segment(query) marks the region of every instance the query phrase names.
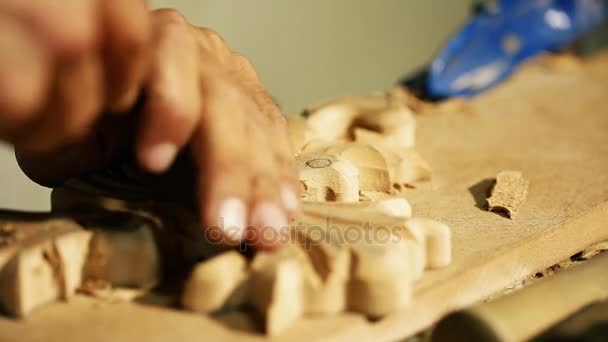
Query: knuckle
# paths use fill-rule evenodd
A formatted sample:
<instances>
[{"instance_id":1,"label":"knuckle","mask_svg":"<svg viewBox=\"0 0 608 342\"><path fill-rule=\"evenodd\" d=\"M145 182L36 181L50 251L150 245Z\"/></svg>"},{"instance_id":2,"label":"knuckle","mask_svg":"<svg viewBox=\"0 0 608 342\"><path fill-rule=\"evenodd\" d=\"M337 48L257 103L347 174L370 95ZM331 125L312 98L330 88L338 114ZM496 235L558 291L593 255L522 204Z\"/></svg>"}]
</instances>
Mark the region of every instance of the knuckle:
<instances>
[{"instance_id":1,"label":"knuckle","mask_svg":"<svg viewBox=\"0 0 608 342\"><path fill-rule=\"evenodd\" d=\"M280 130L288 128L287 127L287 120L285 116L279 113L280 114L273 113L269 113L267 114L270 120L275 126L276 128Z\"/></svg>"},{"instance_id":2,"label":"knuckle","mask_svg":"<svg viewBox=\"0 0 608 342\"><path fill-rule=\"evenodd\" d=\"M210 80L210 84L207 90L211 93L212 96L217 96L223 99L228 102L244 104L245 103L244 98L245 99L244 93L242 87L236 82L229 77L220 77L214 80Z\"/></svg>"},{"instance_id":3,"label":"knuckle","mask_svg":"<svg viewBox=\"0 0 608 342\"><path fill-rule=\"evenodd\" d=\"M202 28L203 31L208 40L217 45L225 45L225 40L217 32L212 29L208 28Z\"/></svg>"},{"instance_id":4,"label":"knuckle","mask_svg":"<svg viewBox=\"0 0 608 342\"><path fill-rule=\"evenodd\" d=\"M240 72L244 72L244 73L257 79L257 71L254 64L247 58L243 55L237 52L233 52L232 56Z\"/></svg>"},{"instance_id":5,"label":"knuckle","mask_svg":"<svg viewBox=\"0 0 608 342\"><path fill-rule=\"evenodd\" d=\"M199 37L199 41L203 47L215 51L225 53L227 54L229 50L226 42L222 36L218 33L212 29L203 27L198 27Z\"/></svg>"},{"instance_id":6,"label":"knuckle","mask_svg":"<svg viewBox=\"0 0 608 342\"><path fill-rule=\"evenodd\" d=\"M153 11L153 16L156 18L169 23L183 24L187 24L187 20L184 15L180 13L180 12L174 9L159 9Z\"/></svg>"}]
</instances>

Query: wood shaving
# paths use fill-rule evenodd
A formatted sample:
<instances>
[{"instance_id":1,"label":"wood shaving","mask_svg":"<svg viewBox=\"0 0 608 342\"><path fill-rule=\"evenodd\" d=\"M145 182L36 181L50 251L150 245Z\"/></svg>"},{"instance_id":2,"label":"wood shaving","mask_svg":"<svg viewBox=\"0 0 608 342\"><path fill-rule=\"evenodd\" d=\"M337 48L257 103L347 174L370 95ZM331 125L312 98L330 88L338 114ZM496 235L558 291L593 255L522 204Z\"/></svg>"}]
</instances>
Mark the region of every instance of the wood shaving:
<instances>
[{"instance_id":1,"label":"wood shaving","mask_svg":"<svg viewBox=\"0 0 608 342\"><path fill-rule=\"evenodd\" d=\"M487 199L489 211L495 212L504 215L508 218L513 219L517 214L526 199L528 191L529 181L523 178L522 172L516 171L502 171L497 175L495 183L491 191L491 197Z\"/></svg>"}]
</instances>

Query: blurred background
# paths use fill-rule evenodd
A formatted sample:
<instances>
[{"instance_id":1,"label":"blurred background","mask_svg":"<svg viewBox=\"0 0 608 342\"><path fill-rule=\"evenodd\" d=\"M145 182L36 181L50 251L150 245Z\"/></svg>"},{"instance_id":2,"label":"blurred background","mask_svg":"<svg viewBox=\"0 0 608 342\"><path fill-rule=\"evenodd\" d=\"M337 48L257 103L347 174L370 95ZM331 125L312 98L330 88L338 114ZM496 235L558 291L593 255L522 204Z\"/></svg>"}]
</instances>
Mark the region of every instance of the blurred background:
<instances>
[{"instance_id":1,"label":"blurred background","mask_svg":"<svg viewBox=\"0 0 608 342\"><path fill-rule=\"evenodd\" d=\"M194 24L212 28L220 33L234 50L241 52L255 64L265 85L287 114L297 113L307 106L331 97L353 94L361 94L389 87L404 75L414 71L426 63L445 41L468 17L473 0L386 0L380 1L358 0L249 0L150 0L150 8L175 7ZM25 177L18 168L11 149L0 144L0 207L25 210L47 210L49 206L49 190L38 186Z\"/></svg>"}]
</instances>

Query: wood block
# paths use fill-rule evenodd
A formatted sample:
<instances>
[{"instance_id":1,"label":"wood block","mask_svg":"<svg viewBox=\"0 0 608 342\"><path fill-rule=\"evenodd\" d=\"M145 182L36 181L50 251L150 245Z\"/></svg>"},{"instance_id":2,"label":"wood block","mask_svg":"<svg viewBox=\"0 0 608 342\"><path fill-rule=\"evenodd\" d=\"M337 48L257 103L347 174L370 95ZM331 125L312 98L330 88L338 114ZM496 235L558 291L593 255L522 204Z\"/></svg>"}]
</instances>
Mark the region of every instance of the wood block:
<instances>
[{"instance_id":1,"label":"wood block","mask_svg":"<svg viewBox=\"0 0 608 342\"><path fill-rule=\"evenodd\" d=\"M243 255L235 251L231 251L219 255L205 261L201 262L195 266L184 287L181 298L182 305L185 309L196 312L205 313L210 313L225 308L239 306L245 302L247 294L247 286L248 272L247 261Z\"/></svg>"},{"instance_id":2,"label":"wood block","mask_svg":"<svg viewBox=\"0 0 608 342\"><path fill-rule=\"evenodd\" d=\"M411 299L412 280L418 276L418 269L423 269L424 263L420 256L424 255L424 247L409 237L404 229L403 220L379 214L373 215L343 208L310 203L305 205L303 221L307 224L327 227L330 231L334 230L342 240L343 244L350 249L352 258L347 293L348 309L371 316L381 316L405 308Z\"/></svg>"},{"instance_id":3,"label":"wood block","mask_svg":"<svg viewBox=\"0 0 608 342\"><path fill-rule=\"evenodd\" d=\"M19 242L14 246L10 248L11 254L5 254L6 258L0 274L0 298L5 311L14 316L23 317L36 307L61 299L67 299L73 295L76 289L80 284L84 262L88 248L91 233L83 230L72 223L58 221L57 224L46 225L48 229Z\"/></svg>"},{"instance_id":4,"label":"wood block","mask_svg":"<svg viewBox=\"0 0 608 342\"><path fill-rule=\"evenodd\" d=\"M360 201L362 202L375 201L389 199L395 198L395 195L394 195L389 192L366 191L360 191Z\"/></svg>"},{"instance_id":5,"label":"wood block","mask_svg":"<svg viewBox=\"0 0 608 342\"><path fill-rule=\"evenodd\" d=\"M380 137L379 142L396 149L413 147L415 144L415 138L416 122L412 112L404 105L398 104L394 104L379 111L365 113L357 117L353 125L353 129L360 128L367 129L368 131L377 132Z\"/></svg>"},{"instance_id":6,"label":"wood block","mask_svg":"<svg viewBox=\"0 0 608 342\"><path fill-rule=\"evenodd\" d=\"M368 316L379 317L404 309L411 302L412 292L413 275L410 269L410 251L407 243L396 241L386 242L386 245L374 243L360 243L352 245L352 271L348 286L348 306L349 310L362 313Z\"/></svg>"},{"instance_id":7,"label":"wood block","mask_svg":"<svg viewBox=\"0 0 608 342\"><path fill-rule=\"evenodd\" d=\"M287 116L286 115L287 121L288 134L292 149L292 151L295 155L301 153L303 149L308 143L316 138L314 131L309 126L307 121L302 116L298 115L291 115Z\"/></svg>"},{"instance_id":8,"label":"wood block","mask_svg":"<svg viewBox=\"0 0 608 342\"><path fill-rule=\"evenodd\" d=\"M83 276L83 270L85 266L87 255L89 251L90 242L93 234L89 231L83 230L76 230L56 237L54 242L58 257L61 263L61 269L63 276L61 283L63 286L62 295L62 299L69 299L81 285Z\"/></svg>"},{"instance_id":9,"label":"wood block","mask_svg":"<svg viewBox=\"0 0 608 342\"><path fill-rule=\"evenodd\" d=\"M44 255L50 255L53 250L52 242L48 241L44 241L44 243L38 243L24 248L16 254L14 258L6 264L1 274L2 283L1 287L2 303L4 310L12 316L23 317L36 307L58 300L61 296L61 285L57 282L54 268Z\"/></svg>"},{"instance_id":10,"label":"wood block","mask_svg":"<svg viewBox=\"0 0 608 342\"><path fill-rule=\"evenodd\" d=\"M328 231L320 224L309 222L302 222L293 228L295 237L294 241L299 247L300 261L302 265L304 280L305 314L332 314L343 312L346 308L346 286L350 273L350 263L351 255L350 251L339 239L334 232ZM304 252L305 258L300 257Z\"/></svg>"},{"instance_id":11,"label":"wood block","mask_svg":"<svg viewBox=\"0 0 608 342\"><path fill-rule=\"evenodd\" d=\"M259 314L263 317L265 332L272 336L279 334L289 327L303 315L304 307L302 270L290 246L286 246L275 252L258 252L252 262L250 283L251 289L249 301Z\"/></svg>"},{"instance_id":12,"label":"wood block","mask_svg":"<svg viewBox=\"0 0 608 342\"><path fill-rule=\"evenodd\" d=\"M491 197L487 200L488 202L489 210L495 212L503 214L510 218L514 218L517 214L521 206L525 202L527 195L529 183L525 178L524 180L522 173L518 171L502 171L497 175L495 183L491 191Z\"/></svg>"},{"instance_id":13,"label":"wood block","mask_svg":"<svg viewBox=\"0 0 608 342\"><path fill-rule=\"evenodd\" d=\"M411 148L397 150L386 148L378 147L378 149L385 158L390 175L391 183L403 186L412 183L420 181L430 181L432 174L432 170L428 163L413 149Z\"/></svg>"},{"instance_id":14,"label":"wood block","mask_svg":"<svg viewBox=\"0 0 608 342\"><path fill-rule=\"evenodd\" d=\"M448 266L451 262L452 251L451 242L451 231L447 225L434 220L423 218L411 218L405 222L407 228L412 232L416 232L415 235L420 236L423 240L426 247L425 265L427 269L439 268Z\"/></svg>"},{"instance_id":15,"label":"wood block","mask_svg":"<svg viewBox=\"0 0 608 342\"><path fill-rule=\"evenodd\" d=\"M359 179L359 187L360 191L388 191L390 187L389 174L387 167L387 163L381 153L372 146L352 143L346 143L344 144L335 144L323 150L323 152L329 155L332 155L341 160L346 160L352 163L358 169Z\"/></svg>"},{"instance_id":16,"label":"wood block","mask_svg":"<svg viewBox=\"0 0 608 342\"><path fill-rule=\"evenodd\" d=\"M351 163L345 160L341 160L333 156L325 154L314 153L298 156L296 159L298 165L300 181L302 185L302 197L304 200L325 202L327 201L350 202L357 202L359 197L359 173L357 168Z\"/></svg>"},{"instance_id":17,"label":"wood block","mask_svg":"<svg viewBox=\"0 0 608 342\"><path fill-rule=\"evenodd\" d=\"M354 120L358 117L369 112L375 112L386 108L387 104L387 98L385 94L380 93L366 96L357 96L340 98L329 101L306 111L307 121L309 125L319 138L328 141L343 139L347 136L349 128L352 126Z\"/></svg>"},{"instance_id":18,"label":"wood block","mask_svg":"<svg viewBox=\"0 0 608 342\"><path fill-rule=\"evenodd\" d=\"M399 197L387 197L389 198L379 200L369 201L362 201L354 203L342 203L338 202L326 203L329 209L335 209L337 208L344 209L346 213L348 211L352 212L356 211L361 214L377 215L382 214L395 217L408 218L412 216L412 209L409 203L405 198Z\"/></svg>"}]
</instances>

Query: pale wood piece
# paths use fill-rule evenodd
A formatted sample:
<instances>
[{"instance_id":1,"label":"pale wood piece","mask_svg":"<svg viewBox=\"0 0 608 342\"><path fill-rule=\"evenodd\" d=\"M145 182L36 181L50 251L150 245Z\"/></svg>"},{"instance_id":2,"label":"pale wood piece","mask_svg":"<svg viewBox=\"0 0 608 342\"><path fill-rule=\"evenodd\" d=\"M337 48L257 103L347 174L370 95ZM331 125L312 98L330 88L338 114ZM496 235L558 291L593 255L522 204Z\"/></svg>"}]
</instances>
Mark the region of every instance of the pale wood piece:
<instances>
[{"instance_id":1,"label":"pale wood piece","mask_svg":"<svg viewBox=\"0 0 608 342\"><path fill-rule=\"evenodd\" d=\"M235 251L230 251L201 262L195 266L191 274L185 284L181 297L181 303L184 308L191 311L202 313L210 313L225 308L235 307L245 303L247 293L246 289L248 276L248 272L247 261L243 255Z\"/></svg>"},{"instance_id":2,"label":"pale wood piece","mask_svg":"<svg viewBox=\"0 0 608 342\"><path fill-rule=\"evenodd\" d=\"M82 229L79 229L72 232L56 237L54 242L58 257L61 262L62 279L61 283L63 286L62 295L62 299L69 299L81 285L83 278L83 271L86 261L91 239L93 234Z\"/></svg>"},{"instance_id":3,"label":"pale wood piece","mask_svg":"<svg viewBox=\"0 0 608 342\"><path fill-rule=\"evenodd\" d=\"M345 160L341 160L331 155L320 153L300 155L296 159L298 165L300 181L302 185L302 199L304 200L324 202L328 201L349 202L357 202L359 197L359 173L357 168L350 162Z\"/></svg>"},{"instance_id":4,"label":"pale wood piece","mask_svg":"<svg viewBox=\"0 0 608 342\"><path fill-rule=\"evenodd\" d=\"M428 163L411 147L400 147L387 138L382 134L362 128L355 128L354 133L355 141L364 144L368 144L376 148L385 159L389 173L389 176L392 184L406 184L421 181L426 181L430 180L432 174L432 170Z\"/></svg>"},{"instance_id":5,"label":"pale wood piece","mask_svg":"<svg viewBox=\"0 0 608 342\"><path fill-rule=\"evenodd\" d=\"M428 269L442 268L448 266L451 262L452 257L451 234L450 228L446 225L440 222L430 219L414 217L406 221L406 225L411 232L419 232L423 235L423 239L426 247L425 266Z\"/></svg>"},{"instance_id":6,"label":"pale wood piece","mask_svg":"<svg viewBox=\"0 0 608 342\"><path fill-rule=\"evenodd\" d=\"M396 241L384 242L385 246L377 243L360 243L352 245L352 271L348 286L348 306L349 310L374 317L381 317L387 314L401 310L408 306L411 300L412 294L413 272L409 270L410 264L409 258L411 254L408 244L395 237L390 237Z\"/></svg>"},{"instance_id":7,"label":"pale wood piece","mask_svg":"<svg viewBox=\"0 0 608 342\"><path fill-rule=\"evenodd\" d=\"M401 150L386 150L382 152L386 159L391 175L392 184L407 184L420 181L430 181L432 174L432 170L430 166L420 155L415 149L405 149Z\"/></svg>"},{"instance_id":8,"label":"pale wood piece","mask_svg":"<svg viewBox=\"0 0 608 342\"><path fill-rule=\"evenodd\" d=\"M351 252L333 232L324 230L322 225L311 223L302 222L293 228L294 238L294 244L299 246L299 261L302 266L304 281L305 314L336 314L346 310L346 286L350 273ZM305 254L306 258L301 257Z\"/></svg>"},{"instance_id":9,"label":"pale wood piece","mask_svg":"<svg viewBox=\"0 0 608 342\"><path fill-rule=\"evenodd\" d=\"M45 240L44 243L39 243L25 248L21 251L10 261L5 266L1 273L2 282L1 286L2 300L2 305L5 311L14 316L19 317L23 317L36 307L58 300L61 296L61 285L57 282L53 265L45 259L45 254L52 253L53 246L51 242Z\"/></svg>"},{"instance_id":10,"label":"pale wood piece","mask_svg":"<svg viewBox=\"0 0 608 342\"><path fill-rule=\"evenodd\" d=\"M313 203L304 203L303 208L304 216L302 221L324 227L331 223L330 228L341 234L340 241L350 248L347 237L349 233L364 234L353 242L359 242L375 244L379 243L373 238L380 238L381 244L389 249L394 247L392 242L396 237L398 244L408 244L409 255L406 259L408 266L402 270L407 274L411 274L411 278L415 280L420 279L424 271L426 263L426 245L424 232L417 226L408 227L406 218L388 215L379 210L353 210L343 206L329 206L325 204Z\"/></svg>"},{"instance_id":11,"label":"pale wood piece","mask_svg":"<svg viewBox=\"0 0 608 342\"><path fill-rule=\"evenodd\" d=\"M350 140L354 129L365 128L380 133L383 142L397 148L405 148L414 146L416 123L412 112L402 101L393 99L389 93L365 96L341 98L329 101L307 112L307 124L315 132L315 136L322 141L328 142ZM301 124L296 122L296 127ZM304 139L296 139L300 141Z\"/></svg>"},{"instance_id":12,"label":"pale wood piece","mask_svg":"<svg viewBox=\"0 0 608 342\"><path fill-rule=\"evenodd\" d=\"M414 147L415 143L416 122L413 113L405 105L399 104L392 104L386 108L377 112L365 113L356 118L354 125L354 129L361 128L367 129L373 132L378 132L381 137L380 141L382 144L391 146L397 149Z\"/></svg>"},{"instance_id":13,"label":"pale wood piece","mask_svg":"<svg viewBox=\"0 0 608 342\"><path fill-rule=\"evenodd\" d=\"M524 178L521 172L517 171L501 171L496 177L496 181L491 192L491 197L487 200L490 212L491 211L504 214L509 218L514 218L525 201L527 196L528 191L529 181Z\"/></svg>"},{"instance_id":14,"label":"pale wood piece","mask_svg":"<svg viewBox=\"0 0 608 342\"><path fill-rule=\"evenodd\" d=\"M572 314L590 304L608 299L608 255L600 255L584 263L565 270L513 293L491 302L480 304L466 310L452 314L441 321L433 334L433 341L476 340L515 341L527 341Z\"/></svg>"},{"instance_id":15,"label":"pale wood piece","mask_svg":"<svg viewBox=\"0 0 608 342\"><path fill-rule=\"evenodd\" d=\"M432 170L430 166L424 158L422 158L418 152L412 148L398 149L394 149L385 145L374 145L382 154L386 161L392 185L399 185L403 186L412 183L431 180L432 174Z\"/></svg>"},{"instance_id":16,"label":"pale wood piece","mask_svg":"<svg viewBox=\"0 0 608 342\"><path fill-rule=\"evenodd\" d=\"M371 219L372 214L346 209L342 207L326 206L310 203L305 205L303 222L312 226L322 226L330 225L330 231L334 231L342 238L342 243L350 249L352 256L348 286L348 309L376 317L400 310L407 306L411 298L412 280L419 276L418 272L424 267L424 262L421 258L424 253L424 246L416 243L408 235L402 220L376 213Z\"/></svg>"},{"instance_id":17,"label":"pale wood piece","mask_svg":"<svg viewBox=\"0 0 608 342\"><path fill-rule=\"evenodd\" d=\"M268 335L273 336L283 332L301 318L304 312L303 283L302 270L290 246L286 246L273 253L263 252L257 253L251 265L251 275L250 282L251 290L249 299L253 306L263 318L265 331Z\"/></svg>"},{"instance_id":18,"label":"pale wood piece","mask_svg":"<svg viewBox=\"0 0 608 342\"><path fill-rule=\"evenodd\" d=\"M311 141L317 138L313 130L309 126L307 121L302 116L296 115L287 115L287 122L288 134L292 149L293 154L300 154L305 146Z\"/></svg>"},{"instance_id":19,"label":"pale wood piece","mask_svg":"<svg viewBox=\"0 0 608 342\"><path fill-rule=\"evenodd\" d=\"M372 146L352 143L346 143L344 144L335 144L323 150L324 153L334 156L340 160L345 160L351 162L358 170L358 181L360 191L388 191L390 187L389 173L387 168L387 164L381 153Z\"/></svg>"},{"instance_id":20,"label":"pale wood piece","mask_svg":"<svg viewBox=\"0 0 608 342\"><path fill-rule=\"evenodd\" d=\"M364 96L345 97L331 100L306 111L307 123L319 138L326 141L332 141L345 139L351 126L356 118L366 113L379 111L385 109L388 104L386 94L381 93Z\"/></svg>"},{"instance_id":21,"label":"pale wood piece","mask_svg":"<svg viewBox=\"0 0 608 342\"><path fill-rule=\"evenodd\" d=\"M360 199L358 199L362 202L371 201L376 201L380 200L391 199L395 197L396 196L388 192L366 191L360 191Z\"/></svg>"},{"instance_id":22,"label":"pale wood piece","mask_svg":"<svg viewBox=\"0 0 608 342\"><path fill-rule=\"evenodd\" d=\"M14 248L9 248L11 255L5 254L6 258L0 274L0 295L2 306L6 312L14 316L23 317L38 306L62 299L67 300L74 294L81 281L83 269L91 233L82 230L72 224L62 224L61 222L56 225L50 224L45 232L18 242Z\"/></svg>"},{"instance_id":23,"label":"pale wood piece","mask_svg":"<svg viewBox=\"0 0 608 342\"><path fill-rule=\"evenodd\" d=\"M359 225L363 227L367 224L367 229L374 229L373 225L385 229L389 229L408 239L410 244L410 259L414 260L411 266L413 278L417 279L421 277L425 269L441 268L449 265L452 257L451 230L447 225L431 219L415 217L410 219L411 209L404 198L395 197L390 199L372 202L362 202L351 204L324 204L322 207L313 203L304 203L304 212L308 214L330 218L332 224L341 225L347 225L351 228ZM399 208L406 203L409 209L405 211L394 209ZM310 220L309 216L305 216L305 220Z\"/></svg>"},{"instance_id":24,"label":"pale wood piece","mask_svg":"<svg viewBox=\"0 0 608 342\"><path fill-rule=\"evenodd\" d=\"M384 199L369 201L362 201L354 203L342 203L338 202L326 203L329 208L340 208L351 211L356 211L362 214L376 215L381 214L395 217L408 218L412 216L412 208L408 201L404 198L400 197L389 196Z\"/></svg>"}]
</instances>

